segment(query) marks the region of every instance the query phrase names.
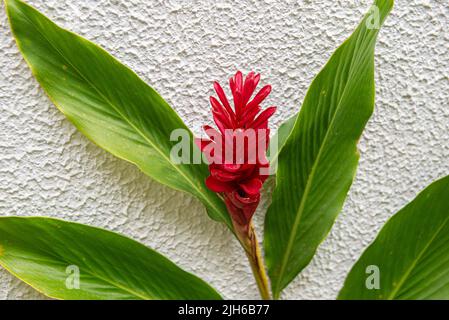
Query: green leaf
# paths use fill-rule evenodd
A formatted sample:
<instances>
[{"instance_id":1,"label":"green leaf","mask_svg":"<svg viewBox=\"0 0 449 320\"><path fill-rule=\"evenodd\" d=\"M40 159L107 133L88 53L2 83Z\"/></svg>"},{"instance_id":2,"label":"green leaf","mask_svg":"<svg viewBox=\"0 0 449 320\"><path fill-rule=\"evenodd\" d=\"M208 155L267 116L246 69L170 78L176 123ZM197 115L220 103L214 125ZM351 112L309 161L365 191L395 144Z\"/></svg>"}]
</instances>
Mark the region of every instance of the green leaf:
<instances>
[{"instance_id":1,"label":"green leaf","mask_svg":"<svg viewBox=\"0 0 449 320\"><path fill-rule=\"evenodd\" d=\"M271 153L272 151L273 143L277 148L273 150L273 154L268 154L268 158L270 162L270 168L277 167L277 163L279 155L287 140L294 127L295 123L297 119L297 116L293 116L282 124L280 126L276 133L270 140L270 147L268 151Z\"/></svg>"},{"instance_id":2,"label":"green leaf","mask_svg":"<svg viewBox=\"0 0 449 320\"><path fill-rule=\"evenodd\" d=\"M338 48L324 68L314 80L307 94L293 129L281 151L272 203L268 210L265 223L265 244L266 258L274 297L278 298L280 293L311 260L317 248L327 235L341 209L355 174L359 156L357 144L363 130L373 111L374 105L374 49L379 29L393 6L393 0L378 0L349 39L342 46Z\"/></svg>"},{"instance_id":3,"label":"green leaf","mask_svg":"<svg viewBox=\"0 0 449 320\"><path fill-rule=\"evenodd\" d=\"M0 217L0 264L14 275L39 291L50 297L69 300L100 299L112 300L121 299L221 299L220 295L202 280L184 271L160 254L129 238L104 230L84 225L47 218L34 218ZM76 279L79 270L79 286Z\"/></svg>"},{"instance_id":4,"label":"green leaf","mask_svg":"<svg viewBox=\"0 0 449 320\"><path fill-rule=\"evenodd\" d=\"M383 228L375 240L366 250L350 272L338 299L449 299L449 176L432 184L421 193L409 204L390 219Z\"/></svg>"},{"instance_id":5,"label":"green leaf","mask_svg":"<svg viewBox=\"0 0 449 320\"><path fill-rule=\"evenodd\" d=\"M223 201L205 186L205 179L208 175L208 167L204 164L188 164L178 165L171 161L170 152L177 141L171 143L170 136L174 129L184 129L189 134L191 151L199 152L193 142L192 135L179 117L159 95L133 72L115 59L100 47L75 34L61 28L33 8L18 0L6 0L6 7L12 30L19 48L36 78L54 103L79 130L98 145L118 157L135 164L146 174L155 180L175 189L188 192L198 198L205 205L212 219L225 222L232 229L232 224Z\"/></svg>"}]
</instances>

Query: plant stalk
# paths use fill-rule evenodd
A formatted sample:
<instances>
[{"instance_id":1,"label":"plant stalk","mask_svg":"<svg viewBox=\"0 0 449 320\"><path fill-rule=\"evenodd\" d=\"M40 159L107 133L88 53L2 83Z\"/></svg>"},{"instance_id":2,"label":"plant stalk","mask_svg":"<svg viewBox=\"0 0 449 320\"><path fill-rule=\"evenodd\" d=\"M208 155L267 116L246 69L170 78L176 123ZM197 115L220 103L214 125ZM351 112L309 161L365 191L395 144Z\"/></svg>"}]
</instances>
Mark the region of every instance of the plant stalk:
<instances>
[{"instance_id":1,"label":"plant stalk","mask_svg":"<svg viewBox=\"0 0 449 320\"><path fill-rule=\"evenodd\" d=\"M235 229L238 237L244 249L250 264L253 274L261 296L263 300L271 300L268 277L266 271L262 255L255 231L252 222L245 229L240 226L235 225Z\"/></svg>"}]
</instances>

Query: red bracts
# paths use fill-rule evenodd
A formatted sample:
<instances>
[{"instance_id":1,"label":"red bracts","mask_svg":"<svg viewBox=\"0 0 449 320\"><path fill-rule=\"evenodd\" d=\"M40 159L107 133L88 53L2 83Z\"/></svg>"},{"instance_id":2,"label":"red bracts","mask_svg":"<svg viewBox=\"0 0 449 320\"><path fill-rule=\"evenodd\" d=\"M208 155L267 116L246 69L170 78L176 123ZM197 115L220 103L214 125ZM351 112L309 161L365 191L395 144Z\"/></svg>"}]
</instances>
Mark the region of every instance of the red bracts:
<instances>
[{"instance_id":1,"label":"red bracts","mask_svg":"<svg viewBox=\"0 0 449 320\"><path fill-rule=\"evenodd\" d=\"M276 107L270 107L262 111L261 104L271 91L271 85L266 85L252 98L254 92L260 80L260 75L250 72L245 79L239 70L230 80L230 88L232 93L234 109L231 105L219 83L215 81L214 86L218 99L210 97L213 117L218 130L206 125L204 129L210 139L197 139L197 143L209 161L210 176L206 180L207 187L213 191L222 194L226 203L229 212L234 222L242 226L248 226L260 200L260 191L264 182L268 176L269 164L266 157L269 139L268 119L276 112Z\"/></svg>"}]
</instances>

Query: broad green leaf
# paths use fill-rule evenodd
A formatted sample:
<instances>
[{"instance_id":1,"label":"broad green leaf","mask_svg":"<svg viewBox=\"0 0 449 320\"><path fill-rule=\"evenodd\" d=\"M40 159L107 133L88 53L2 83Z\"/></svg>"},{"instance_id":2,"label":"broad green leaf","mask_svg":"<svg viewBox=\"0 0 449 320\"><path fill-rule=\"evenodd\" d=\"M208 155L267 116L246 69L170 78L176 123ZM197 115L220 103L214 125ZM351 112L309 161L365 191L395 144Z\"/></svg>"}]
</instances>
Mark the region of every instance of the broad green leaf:
<instances>
[{"instance_id":1,"label":"broad green leaf","mask_svg":"<svg viewBox=\"0 0 449 320\"><path fill-rule=\"evenodd\" d=\"M170 152L175 142L170 141L171 132L176 129L185 129L190 138L191 149L199 152L193 142L192 135L179 117L159 95L133 72L98 46L77 35L59 27L33 8L18 0L6 0L6 5L11 27L19 48L36 78L54 103L81 132L98 145L118 157L135 164L146 174L155 180L175 189L188 192L197 197L206 207L212 218L232 225L223 201L204 185L209 170L205 164L189 164L177 165L171 161Z\"/></svg>"},{"instance_id":2,"label":"broad green leaf","mask_svg":"<svg viewBox=\"0 0 449 320\"><path fill-rule=\"evenodd\" d=\"M49 218L34 218L0 217L0 264L12 274L46 295L53 298L70 300L99 299L113 300L132 299L221 299L220 295L202 280L184 271L158 253L133 240L106 230Z\"/></svg>"},{"instance_id":3,"label":"broad green leaf","mask_svg":"<svg viewBox=\"0 0 449 320\"><path fill-rule=\"evenodd\" d=\"M280 151L281 151L294 127L295 123L297 119L297 116L293 116L282 124L280 126L276 133L270 140L270 147L268 151L272 153L271 146L272 148L274 143L276 146L275 150L273 150L273 154L268 154L268 158L270 162L270 168L277 167L277 163Z\"/></svg>"},{"instance_id":4,"label":"broad green leaf","mask_svg":"<svg viewBox=\"0 0 449 320\"><path fill-rule=\"evenodd\" d=\"M268 210L265 223L265 244L266 258L274 297L278 298L280 293L311 260L317 248L327 235L341 209L355 174L359 156L357 144L363 130L373 111L374 103L374 50L379 28L392 8L393 0L378 0L349 39L334 53L324 68L314 80L306 96L302 107L292 130L280 153L276 182L272 203Z\"/></svg>"},{"instance_id":5,"label":"broad green leaf","mask_svg":"<svg viewBox=\"0 0 449 320\"><path fill-rule=\"evenodd\" d=\"M449 176L432 184L421 193L409 204L390 219L383 228L375 240L366 250L350 272L340 293L339 299L449 299Z\"/></svg>"}]
</instances>

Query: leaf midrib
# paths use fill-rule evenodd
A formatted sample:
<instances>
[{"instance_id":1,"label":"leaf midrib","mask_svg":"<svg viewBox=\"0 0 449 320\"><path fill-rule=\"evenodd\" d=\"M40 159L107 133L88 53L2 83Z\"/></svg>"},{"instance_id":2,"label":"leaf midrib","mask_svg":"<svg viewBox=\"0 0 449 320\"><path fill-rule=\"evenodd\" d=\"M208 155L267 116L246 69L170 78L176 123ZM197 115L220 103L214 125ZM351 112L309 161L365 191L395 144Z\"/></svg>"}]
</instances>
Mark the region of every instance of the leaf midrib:
<instances>
[{"instance_id":1,"label":"leaf midrib","mask_svg":"<svg viewBox=\"0 0 449 320\"><path fill-rule=\"evenodd\" d=\"M116 108L113 103L110 102L93 83L88 80L70 61L70 60L63 55L53 44L36 26L28 17L26 14L20 11L30 24L34 26L35 29L66 62L73 67L75 71L97 92L101 98L115 110L118 114L120 116L146 141L178 172L196 191L206 203L208 203L218 214L221 211L206 197L204 197L201 191L192 180L191 180L175 165L173 165L167 156L142 132L128 119L119 111ZM88 43L97 47L101 50L103 50L102 48L91 42ZM61 28L63 31L74 34L68 30ZM17 42L20 42L18 38L16 38ZM31 68L34 69L31 64L30 65ZM61 27L55 26L59 29Z\"/></svg>"},{"instance_id":2,"label":"leaf midrib","mask_svg":"<svg viewBox=\"0 0 449 320\"><path fill-rule=\"evenodd\" d=\"M83 268L84 272L91 276L100 280L110 285L126 292L134 296L144 300L152 300L153 298L136 292L128 287L123 286L112 280L99 276L99 275L88 268ZM68 261L59 256L48 254L49 258L53 257L55 260L60 262L61 263L70 263L70 261ZM0 260L0 265L1 265L11 273L14 274L17 278L21 279L21 277L17 274L8 268L4 262L3 264ZM17 257L21 256L15 255L13 256ZM25 258L26 260L30 260L31 259ZM31 285L29 285L33 287L35 286Z\"/></svg>"},{"instance_id":3,"label":"leaf midrib","mask_svg":"<svg viewBox=\"0 0 449 320\"><path fill-rule=\"evenodd\" d=\"M100 280L108 284L131 294L144 300L152 300L153 298L136 292L129 288L121 285L110 279L104 278L95 273L91 269L87 267L82 270L88 270L84 272L91 276ZM69 261L60 255L55 253L53 253L47 250L43 250L38 248L35 248L37 252L40 252L42 256L46 257L51 260L54 259L53 261L57 261L60 263L70 264L74 261ZM2 259L0 257L0 265L2 266L12 274L14 274L17 278L21 279L21 277L7 267L5 262L2 262ZM15 254L14 257L21 257L25 260L34 260ZM35 287L31 283L30 286ZM11 255L11 253L8 254Z\"/></svg>"},{"instance_id":4,"label":"leaf midrib","mask_svg":"<svg viewBox=\"0 0 449 320\"><path fill-rule=\"evenodd\" d=\"M281 267L276 284L276 289L279 289L288 262L290 258L293 247L294 242L298 227L302 217L305 205L307 201L315 174L317 165L320 161L323 149L327 142L330 132L333 127L336 117L341 107L341 101L345 95L348 85L349 80L348 80L340 97L338 104L336 108L329 126L319 150L308 179L307 180L306 187L303 194L304 196L302 199L296 215L290 236L288 241L287 248L283 256ZM298 118L293 129L294 130L299 121ZM350 40L349 37L340 48ZM276 292L280 290L272 290ZM347 72L350 74L352 72ZM308 94L307 92L306 98Z\"/></svg>"},{"instance_id":5,"label":"leaf midrib","mask_svg":"<svg viewBox=\"0 0 449 320\"><path fill-rule=\"evenodd\" d=\"M441 232L446 225L449 221L449 215L443 222L440 227L436 230L435 234L432 236L428 242L412 262L407 270L400 279L398 284L388 297L387 300L393 300L396 296L399 291L402 287L423 256L435 240L440 232Z\"/></svg>"}]
</instances>

